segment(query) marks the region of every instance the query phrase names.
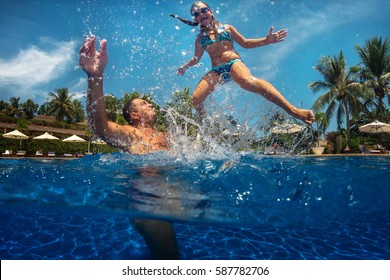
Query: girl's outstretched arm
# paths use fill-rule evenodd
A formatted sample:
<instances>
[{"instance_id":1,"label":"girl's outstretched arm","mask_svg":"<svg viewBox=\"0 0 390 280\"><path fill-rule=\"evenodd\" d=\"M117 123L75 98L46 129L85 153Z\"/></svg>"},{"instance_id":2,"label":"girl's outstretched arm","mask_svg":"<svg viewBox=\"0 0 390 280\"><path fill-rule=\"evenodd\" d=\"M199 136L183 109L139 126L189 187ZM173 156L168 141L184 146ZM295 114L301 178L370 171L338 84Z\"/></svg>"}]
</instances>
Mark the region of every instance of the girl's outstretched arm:
<instances>
[{"instance_id":1,"label":"girl's outstretched arm","mask_svg":"<svg viewBox=\"0 0 390 280\"><path fill-rule=\"evenodd\" d=\"M185 72L188 68L193 66L197 64L200 60L204 53L204 51L200 43L200 41L199 37L198 37L195 42L195 48L194 55L187 63L183 65L178 68L178 74L180 75L184 75Z\"/></svg>"},{"instance_id":2,"label":"girl's outstretched arm","mask_svg":"<svg viewBox=\"0 0 390 280\"><path fill-rule=\"evenodd\" d=\"M288 33L286 29L283 29L276 32L274 32L274 27L272 26L269 31L266 37L262 38L252 39L248 39L244 37L241 33L239 33L235 27L229 24L228 28L231 33L232 37L241 47L246 48L254 48L284 41Z\"/></svg>"}]
</instances>

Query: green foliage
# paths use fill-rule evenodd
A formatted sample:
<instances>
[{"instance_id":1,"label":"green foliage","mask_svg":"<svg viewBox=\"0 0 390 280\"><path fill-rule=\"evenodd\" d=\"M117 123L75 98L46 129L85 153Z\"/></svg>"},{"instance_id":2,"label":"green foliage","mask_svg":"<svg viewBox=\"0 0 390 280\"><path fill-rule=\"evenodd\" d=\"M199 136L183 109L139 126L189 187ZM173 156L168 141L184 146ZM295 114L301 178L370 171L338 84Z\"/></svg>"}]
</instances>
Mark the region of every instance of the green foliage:
<instances>
[{"instance_id":1,"label":"green foliage","mask_svg":"<svg viewBox=\"0 0 390 280\"><path fill-rule=\"evenodd\" d=\"M325 91L316 101L312 107L315 112L321 112L325 108L324 116L320 122L319 130L324 132L331 120L335 117L340 132L344 123L346 124L346 135L348 146L351 148L354 144L351 138L351 127L362 125L377 119L384 122L390 122L388 106L383 101L384 97L388 100L387 104L390 105L390 49L388 39L383 40L379 36L366 41L365 47L356 46L356 49L362 61L360 64L349 68L346 67L346 61L342 53L337 57L332 58L328 57L323 57L315 68L322 76L323 80L312 82L307 85L315 92Z\"/></svg>"},{"instance_id":2,"label":"green foliage","mask_svg":"<svg viewBox=\"0 0 390 280\"><path fill-rule=\"evenodd\" d=\"M38 108L38 104L37 104L33 101L30 99L27 100L27 101L21 104L22 116L27 119L31 119L36 115Z\"/></svg>"},{"instance_id":3,"label":"green foliage","mask_svg":"<svg viewBox=\"0 0 390 280\"><path fill-rule=\"evenodd\" d=\"M104 96L106 113L108 120L115 122L117 117L123 106L121 102L118 98L111 94L109 94Z\"/></svg>"},{"instance_id":4,"label":"green foliage","mask_svg":"<svg viewBox=\"0 0 390 280\"><path fill-rule=\"evenodd\" d=\"M47 103L42 104L41 107L40 105L38 110L37 113L39 115L47 115L48 108L46 107L48 107Z\"/></svg>"},{"instance_id":5,"label":"green foliage","mask_svg":"<svg viewBox=\"0 0 390 280\"><path fill-rule=\"evenodd\" d=\"M73 102L74 110L74 117L72 121L73 122L80 122L84 121L85 117L85 112L82 103L78 100L76 99L71 102Z\"/></svg>"},{"instance_id":6,"label":"green foliage","mask_svg":"<svg viewBox=\"0 0 390 280\"><path fill-rule=\"evenodd\" d=\"M172 96L172 101L166 104L165 110L173 109L175 112L175 125L180 126L182 130L187 130L187 135L192 136L196 135L198 130L197 126L192 123L189 123L188 120L192 120L195 122L199 122L198 117L193 113L192 98L189 88L184 88L184 91L176 91Z\"/></svg>"},{"instance_id":7,"label":"green foliage","mask_svg":"<svg viewBox=\"0 0 390 280\"><path fill-rule=\"evenodd\" d=\"M69 123L74 122L76 118L76 114L77 108L76 110L75 104L72 99L74 95L72 93L70 96L67 88L61 88L53 92L48 93L49 97L48 108L47 113L50 115L55 116L57 120L62 121Z\"/></svg>"},{"instance_id":8,"label":"green foliage","mask_svg":"<svg viewBox=\"0 0 390 280\"><path fill-rule=\"evenodd\" d=\"M17 121L18 120L14 117L3 114L0 113L0 122L9 123L16 123Z\"/></svg>"},{"instance_id":9,"label":"green foliage","mask_svg":"<svg viewBox=\"0 0 390 280\"><path fill-rule=\"evenodd\" d=\"M23 133L28 133L28 121L25 119L21 119L21 118L17 120L16 129L17 129Z\"/></svg>"},{"instance_id":10,"label":"green foliage","mask_svg":"<svg viewBox=\"0 0 390 280\"><path fill-rule=\"evenodd\" d=\"M387 100L387 104L390 104L390 89L389 91L390 83L390 42L386 39L384 40L380 37L374 37L365 42L365 47L355 46L355 47L362 61L361 76L361 80L365 87L372 92L372 97L365 102L367 109L373 114L374 118L383 121L387 110L384 101L385 97Z\"/></svg>"}]
</instances>

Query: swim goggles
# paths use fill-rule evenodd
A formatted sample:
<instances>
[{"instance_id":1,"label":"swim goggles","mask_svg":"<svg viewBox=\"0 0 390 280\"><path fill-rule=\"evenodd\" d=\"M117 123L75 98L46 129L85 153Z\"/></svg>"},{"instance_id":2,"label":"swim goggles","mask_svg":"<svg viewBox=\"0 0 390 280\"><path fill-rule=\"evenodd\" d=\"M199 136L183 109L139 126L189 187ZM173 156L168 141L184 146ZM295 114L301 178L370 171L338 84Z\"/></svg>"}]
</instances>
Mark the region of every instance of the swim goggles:
<instances>
[{"instance_id":1,"label":"swim goggles","mask_svg":"<svg viewBox=\"0 0 390 280\"><path fill-rule=\"evenodd\" d=\"M210 8L206 7L201 8L200 10L193 13L192 12L192 16L196 18L197 17L202 13L206 13L210 11Z\"/></svg>"}]
</instances>

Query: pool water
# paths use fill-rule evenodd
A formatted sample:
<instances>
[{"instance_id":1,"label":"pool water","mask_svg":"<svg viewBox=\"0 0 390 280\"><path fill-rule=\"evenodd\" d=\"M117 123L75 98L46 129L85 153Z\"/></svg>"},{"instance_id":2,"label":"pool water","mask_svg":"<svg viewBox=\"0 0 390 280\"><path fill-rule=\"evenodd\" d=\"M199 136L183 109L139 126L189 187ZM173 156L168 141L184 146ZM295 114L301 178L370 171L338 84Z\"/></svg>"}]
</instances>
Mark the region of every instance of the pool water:
<instances>
[{"instance_id":1,"label":"pool water","mask_svg":"<svg viewBox=\"0 0 390 280\"><path fill-rule=\"evenodd\" d=\"M174 223L181 259L390 259L390 243L388 235L390 228L390 157L336 156L332 157L278 156L266 156L251 154L238 154L226 159L212 159L204 156L192 161L181 159L164 152L143 156L116 154L94 155L75 160L0 159L0 211L1 215L0 252L1 259L152 259L151 255L141 236L129 224L128 217L138 217L169 220Z\"/></svg>"}]
</instances>

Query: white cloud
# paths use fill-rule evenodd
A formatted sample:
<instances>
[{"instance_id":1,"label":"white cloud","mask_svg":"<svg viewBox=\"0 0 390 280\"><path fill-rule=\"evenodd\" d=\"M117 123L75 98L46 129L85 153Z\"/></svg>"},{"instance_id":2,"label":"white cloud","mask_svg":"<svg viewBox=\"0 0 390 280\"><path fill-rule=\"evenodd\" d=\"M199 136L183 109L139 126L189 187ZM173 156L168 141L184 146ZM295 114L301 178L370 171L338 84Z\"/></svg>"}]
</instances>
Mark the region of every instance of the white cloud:
<instances>
[{"instance_id":1,"label":"white cloud","mask_svg":"<svg viewBox=\"0 0 390 280\"><path fill-rule=\"evenodd\" d=\"M43 38L41 43L44 43L46 49L40 48L36 46L31 46L19 52L15 57L6 59L0 57L0 88L2 95L10 95L14 96L32 98L31 94L38 93L41 91L39 87L61 77L75 58L75 51L76 41L57 42L47 38Z\"/></svg>"},{"instance_id":2,"label":"white cloud","mask_svg":"<svg viewBox=\"0 0 390 280\"><path fill-rule=\"evenodd\" d=\"M81 101L86 98L87 83L87 79L85 78L79 78L78 82L69 89L70 94L74 94L74 98L77 99L78 99Z\"/></svg>"}]
</instances>

